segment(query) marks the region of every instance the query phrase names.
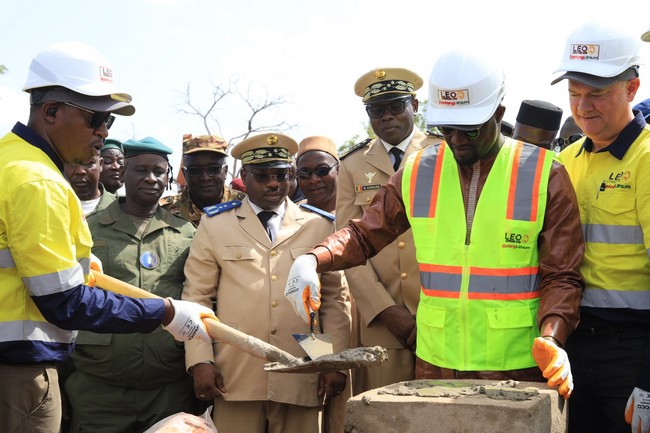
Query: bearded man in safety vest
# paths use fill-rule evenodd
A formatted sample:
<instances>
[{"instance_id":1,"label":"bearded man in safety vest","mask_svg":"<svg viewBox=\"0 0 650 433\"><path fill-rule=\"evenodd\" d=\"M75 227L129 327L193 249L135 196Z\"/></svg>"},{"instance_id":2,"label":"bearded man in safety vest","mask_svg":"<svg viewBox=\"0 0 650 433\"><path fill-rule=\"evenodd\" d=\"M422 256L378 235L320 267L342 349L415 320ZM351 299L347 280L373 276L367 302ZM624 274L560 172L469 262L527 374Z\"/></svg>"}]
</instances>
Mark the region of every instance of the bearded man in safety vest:
<instances>
[{"instance_id":1,"label":"bearded man in safety vest","mask_svg":"<svg viewBox=\"0 0 650 433\"><path fill-rule=\"evenodd\" d=\"M351 221L349 226L336 232L309 253L295 259L284 294L306 321L319 300L317 272L352 267L363 263L409 228L413 230L422 286L417 316L416 378L507 379L541 381L543 377L567 399L573 388L569 362L562 346L578 323L578 308L583 288L579 267L583 254L583 241L575 193L568 187L568 174L550 151L501 136L500 124L506 108L501 104L505 91L504 71L485 60L455 50L441 56L431 74L426 122L443 132L445 142L415 152L380 190L361 219Z\"/></svg>"},{"instance_id":2,"label":"bearded man in safety vest","mask_svg":"<svg viewBox=\"0 0 650 433\"><path fill-rule=\"evenodd\" d=\"M641 42L637 34L598 23L587 23L574 31L567 39L561 63L557 71L562 73L551 84L567 79L570 107L574 120L586 136L565 148L559 156L565 165L579 200L583 232L585 236L585 254L581 269L586 285L580 308L581 322L567 344L567 349L576 374L576 394L570 403L569 418L569 432L631 432L639 432L650 433L650 262L648 256L650 248L650 129L642 113L631 106L640 85L639 73Z\"/></svg>"}]
</instances>

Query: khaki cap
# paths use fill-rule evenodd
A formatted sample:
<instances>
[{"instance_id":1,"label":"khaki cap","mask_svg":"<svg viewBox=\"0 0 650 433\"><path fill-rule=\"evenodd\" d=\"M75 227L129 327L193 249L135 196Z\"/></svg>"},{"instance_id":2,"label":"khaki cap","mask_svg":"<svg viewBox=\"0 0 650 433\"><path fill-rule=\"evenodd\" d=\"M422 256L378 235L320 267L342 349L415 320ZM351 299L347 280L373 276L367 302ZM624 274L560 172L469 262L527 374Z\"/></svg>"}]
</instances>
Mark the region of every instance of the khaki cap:
<instances>
[{"instance_id":1,"label":"khaki cap","mask_svg":"<svg viewBox=\"0 0 650 433\"><path fill-rule=\"evenodd\" d=\"M183 137L182 151L183 155L191 154L196 152L207 151L215 152L227 156L227 151L228 143L223 138L216 135L202 135L194 137L190 134L184 134Z\"/></svg>"},{"instance_id":2,"label":"khaki cap","mask_svg":"<svg viewBox=\"0 0 650 433\"><path fill-rule=\"evenodd\" d=\"M254 165L260 167L287 168L292 167L292 157L298 152L298 145L296 141L290 137L280 133L263 133L248 138L237 144L231 151L231 156L242 161L242 166L249 165Z\"/></svg>"},{"instance_id":3,"label":"khaki cap","mask_svg":"<svg viewBox=\"0 0 650 433\"><path fill-rule=\"evenodd\" d=\"M297 155L296 159L300 158L302 154L311 151L321 151L329 154L334 157L337 161L339 160L336 145L330 138L323 136L312 136L304 139L299 143Z\"/></svg>"},{"instance_id":4,"label":"khaki cap","mask_svg":"<svg viewBox=\"0 0 650 433\"><path fill-rule=\"evenodd\" d=\"M361 97L363 102L366 103L371 99L381 97L380 100L388 100L403 97L406 95L415 95L417 90L421 88L423 84L423 79L414 72L403 68L378 68L370 71L361 76L356 82L354 88L356 94Z\"/></svg>"}]
</instances>

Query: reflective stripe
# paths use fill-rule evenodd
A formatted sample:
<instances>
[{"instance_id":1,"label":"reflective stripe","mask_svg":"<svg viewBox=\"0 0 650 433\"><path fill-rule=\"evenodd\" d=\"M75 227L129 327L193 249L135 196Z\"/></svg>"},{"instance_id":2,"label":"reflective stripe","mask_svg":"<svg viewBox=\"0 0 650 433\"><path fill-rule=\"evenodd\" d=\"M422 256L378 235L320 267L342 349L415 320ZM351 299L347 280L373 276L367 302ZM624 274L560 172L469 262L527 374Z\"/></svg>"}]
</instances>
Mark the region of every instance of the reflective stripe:
<instances>
[{"instance_id":1,"label":"reflective stripe","mask_svg":"<svg viewBox=\"0 0 650 433\"><path fill-rule=\"evenodd\" d=\"M581 306L600 308L627 308L637 310L650 310L650 292L646 291L629 291L609 290L591 287L586 287L581 300Z\"/></svg>"},{"instance_id":2,"label":"reflective stripe","mask_svg":"<svg viewBox=\"0 0 650 433\"><path fill-rule=\"evenodd\" d=\"M431 218L435 217L440 181L440 177L442 170L442 163L445 153L446 146L432 146L418 153L414 162L412 171L410 184L415 186L411 190L412 217L426 217Z\"/></svg>"},{"instance_id":3,"label":"reflective stripe","mask_svg":"<svg viewBox=\"0 0 650 433\"><path fill-rule=\"evenodd\" d=\"M11 321L7 322L2 322L2 332L0 332L0 342L21 341L40 341L47 342L64 343L68 344L73 342L77 335L77 331L70 331L61 329L54 325L48 322L24 321Z\"/></svg>"},{"instance_id":4,"label":"reflective stripe","mask_svg":"<svg viewBox=\"0 0 650 433\"><path fill-rule=\"evenodd\" d=\"M639 226L626 226L603 224L583 224L582 227L585 242L596 242L616 245L619 244L644 244L643 229Z\"/></svg>"},{"instance_id":5,"label":"reflective stripe","mask_svg":"<svg viewBox=\"0 0 650 433\"><path fill-rule=\"evenodd\" d=\"M91 259L89 258L82 258L78 260L78 262L82 269L83 274L86 275L90 273L90 269Z\"/></svg>"},{"instance_id":6,"label":"reflective stripe","mask_svg":"<svg viewBox=\"0 0 650 433\"><path fill-rule=\"evenodd\" d=\"M55 293L59 293L83 283L84 279L83 273L81 265L77 264L71 268L57 272L49 274L23 278L23 283L33 296L38 296L49 295Z\"/></svg>"},{"instance_id":7,"label":"reflective stripe","mask_svg":"<svg viewBox=\"0 0 650 433\"><path fill-rule=\"evenodd\" d=\"M544 164L544 159L542 156L541 149L537 147L525 146L518 141L515 151L512 168L512 173L508 199L508 205L505 218L510 219L535 222L537 218L537 208L539 193L539 187Z\"/></svg>"},{"instance_id":8,"label":"reflective stripe","mask_svg":"<svg viewBox=\"0 0 650 433\"><path fill-rule=\"evenodd\" d=\"M1 249L0 252L0 268L7 269L14 268L16 267L13 258L9 249Z\"/></svg>"},{"instance_id":9,"label":"reflective stripe","mask_svg":"<svg viewBox=\"0 0 650 433\"><path fill-rule=\"evenodd\" d=\"M468 294L468 299L497 299L501 300L518 299L533 299L539 297L537 267L497 269L470 267ZM426 296L452 298L459 297L462 279L462 267L420 264L420 272L423 292Z\"/></svg>"}]
</instances>

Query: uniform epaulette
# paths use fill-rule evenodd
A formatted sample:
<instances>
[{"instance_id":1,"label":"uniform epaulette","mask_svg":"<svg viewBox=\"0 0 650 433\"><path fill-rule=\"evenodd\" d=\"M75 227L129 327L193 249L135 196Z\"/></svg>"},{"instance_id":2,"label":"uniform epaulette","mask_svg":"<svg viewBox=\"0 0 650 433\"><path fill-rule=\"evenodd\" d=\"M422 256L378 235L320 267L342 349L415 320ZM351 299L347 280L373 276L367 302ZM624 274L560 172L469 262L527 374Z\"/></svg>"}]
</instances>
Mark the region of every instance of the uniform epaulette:
<instances>
[{"instance_id":1,"label":"uniform epaulette","mask_svg":"<svg viewBox=\"0 0 650 433\"><path fill-rule=\"evenodd\" d=\"M440 131L437 128L433 127L435 128L427 129L426 128L425 134L429 136L433 136L439 138L444 138L444 137Z\"/></svg>"},{"instance_id":2,"label":"uniform epaulette","mask_svg":"<svg viewBox=\"0 0 650 433\"><path fill-rule=\"evenodd\" d=\"M364 147L373 140L369 138L361 142L356 144L344 152L339 156L339 160L342 160L351 154Z\"/></svg>"},{"instance_id":3,"label":"uniform epaulette","mask_svg":"<svg viewBox=\"0 0 650 433\"><path fill-rule=\"evenodd\" d=\"M175 196L171 195L167 196L165 196L160 198L159 201L159 206L165 206L169 205L173 203L175 199Z\"/></svg>"},{"instance_id":4,"label":"uniform epaulette","mask_svg":"<svg viewBox=\"0 0 650 433\"><path fill-rule=\"evenodd\" d=\"M241 206L242 202L238 200L233 200L226 202L220 203L203 208L203 212L209 217L214 216L226 211L237 208Z\"/></svg>"},{"instance_id":5,"label":"uniform epaulette","mask_svg":"<svg viewBox=\"0 0 650 433\"><path fill-rule=\"evenodd\" d=\"M318 214L331 221L335 221L335 217L333 214L316 207L305 203L303 203L299 205L302 208Z\"/></svg>"}]
</instances>

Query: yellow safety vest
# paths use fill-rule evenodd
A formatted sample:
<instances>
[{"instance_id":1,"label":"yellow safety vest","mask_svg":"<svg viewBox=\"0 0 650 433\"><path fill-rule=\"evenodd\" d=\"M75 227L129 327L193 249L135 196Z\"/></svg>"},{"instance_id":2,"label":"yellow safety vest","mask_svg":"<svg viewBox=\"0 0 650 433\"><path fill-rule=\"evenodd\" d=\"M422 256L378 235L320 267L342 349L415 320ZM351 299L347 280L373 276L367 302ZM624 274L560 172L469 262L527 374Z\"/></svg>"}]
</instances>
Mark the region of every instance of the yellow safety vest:
<instances>
[{"instance_id":1,"label":"yellow safety vest","mask_svg":"<svg viewBox=\"0 0 650 433\"><path fill-rule=\"evenodd\" d=\"M92 239L79 202L74 192L54 163L43 151L23 140L15 134L9 133L0 140L0 222L0 343L19 341L39 342L45 344L72 343L76 335L76 331L60 329L46 320L32 300L32 296L44 296L63 292L88 280ZM31 354L33 359L38 359L38 354ZM68 352L62 345L61 351Z\"/></svg>"},{"instance_id":2,"label":"yellow safety vest","mask_svg":"<svg viewBox=\"0 0 650 433\"><path fill-rule=\"evenodd\" d=\"M586 284L581 302L582 306L600 308L627 308L637 310L650 310L650 249L650 176L648 172L650 165L650 127L646 126L627 151L621 161L608 152L590 152L582 150L583 140L574 143L562 151L560 157L568 172L577 195L583 232L585 240L585 254L580 269Z\"/></svg>"},{"instance_id":3,"label":"yellow safety vest","mask_svg":"<svg viewBox=\"0 0 650 433\"><path fill-rule=\"evenodd\" d=\"M496 158L477 203L469 244L466 244L466 216L457 163L446 143L430 147L411 156L406 164L403 175L403 198L415 240L417 259L420 265L422 287L417 315L417 356L430 363L441 367L465 371L500 371L535 367L530 348L539 334L536 319L539 302L538 259L538 236L543 226L549 176L554 154L538 147L507 139Z\"/></svg>"}]
</instances>

